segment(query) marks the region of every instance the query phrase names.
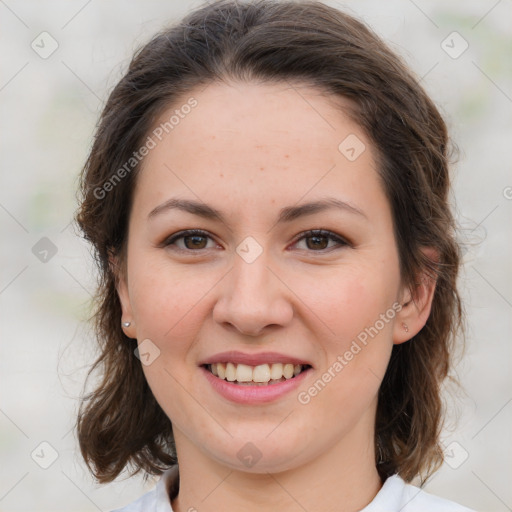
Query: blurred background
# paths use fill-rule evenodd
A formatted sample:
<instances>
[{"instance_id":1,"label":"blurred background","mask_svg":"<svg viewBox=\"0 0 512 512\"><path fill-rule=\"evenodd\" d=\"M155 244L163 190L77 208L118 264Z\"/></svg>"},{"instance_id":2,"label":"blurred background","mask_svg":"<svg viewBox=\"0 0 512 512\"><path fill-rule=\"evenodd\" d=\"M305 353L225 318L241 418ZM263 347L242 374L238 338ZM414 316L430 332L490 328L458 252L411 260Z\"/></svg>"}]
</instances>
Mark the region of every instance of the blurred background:
<instances>
[{"instance_id":1,"label":"blurred background","mask_svg":"<svg viewBox=\"0 0 512 512\"><path fill-rule=\"evenodd\" d=\"M75 512L108 511L132 501L155 484L136 477L101 486L93 481L80 457L73 429L77 406L87 370L94 357L94 342L87 321L96 278L88 246L78 237L72 223L78 174L89 150L96 121L109 92L125 70L134 51L160 29L200 4L192 0L155 0L134 2L87 0L50 1L0 0L1 69L0 74L1 133L0 220L2 237L0 269L0 512L29 511ZM447 463L427 484L426 490L482 511L512 511L512 348L511 337L512 317L511 226L512 214L512 0L441 0L349 1L327 2L365 20L404 57L445 115L460 153L453 175L453 203L461 229L465 264L460 281L468 316L467 350L456 370L464 389L446 396L451 420L443 435Z\"/></svg>"}]
</instances>

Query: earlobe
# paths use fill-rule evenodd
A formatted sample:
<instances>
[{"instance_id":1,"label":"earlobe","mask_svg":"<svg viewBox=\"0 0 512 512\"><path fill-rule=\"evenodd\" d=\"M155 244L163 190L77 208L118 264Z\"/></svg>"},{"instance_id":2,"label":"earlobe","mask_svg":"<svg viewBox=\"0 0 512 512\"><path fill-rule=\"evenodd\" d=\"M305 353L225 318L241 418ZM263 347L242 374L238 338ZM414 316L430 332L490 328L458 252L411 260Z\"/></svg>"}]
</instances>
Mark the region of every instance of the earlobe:
<instances>
[{"instance_id":1,"label":"earlobe","mask_svg":"<svg viewBox=\"0 0 512 512\"><path fill-rule=\"evenodd\" d=\"M401 344L413 338L425 325L430 314L436 286L436 279L425 270L420 274L413 288L409 287L404 290L402 304L402 308L398 314L396 320L394 327L393 340L393 344ZM426 248L422 250L428 258L436 262L439 261L438 253L432 248Z\"/></svg>"},{"instance_id":2,"label":"earlobe","mask_svg":"<svg viewBox=\"0 0 512 512\"><path fill-rule=\"evenodd\" d=\"M122 269L118 259L115 255L110 254L109 261L110 270L114 276L116 286L116 290L120 301L122 312L122 316L119 321L126 336L132 338L136 338L136 334L129 294L127 282L125 274Z\"/></svg>"}]
</instances>

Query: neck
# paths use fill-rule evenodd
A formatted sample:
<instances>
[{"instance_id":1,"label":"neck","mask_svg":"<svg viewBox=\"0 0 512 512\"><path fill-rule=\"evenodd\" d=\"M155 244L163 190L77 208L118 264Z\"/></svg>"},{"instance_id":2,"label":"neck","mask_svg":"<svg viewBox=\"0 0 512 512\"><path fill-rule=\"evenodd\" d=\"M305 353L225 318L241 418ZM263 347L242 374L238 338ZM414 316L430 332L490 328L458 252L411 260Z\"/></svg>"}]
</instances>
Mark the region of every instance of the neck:
<instances>
[{"instance_id":1,"label":"neck","mask_svg":"<svg viewBox=\"0 0 512 512\"><path fill-rule=\"evenodd\" d=\"M344 512L354 512L362 509L371 502L381 488L382 484L375 466L373 440L355 438L358 434L349 435L316 458L303 465L281 472L248 473L222 465L205 456L178 431L175 431L176 445L182 447L178 450L180 481L179 495L172 502L174 512L186 512L196 510L203 512L212 512L225 509L242 510L249 512L313 510Z\"/></svg>"}]
</instances>

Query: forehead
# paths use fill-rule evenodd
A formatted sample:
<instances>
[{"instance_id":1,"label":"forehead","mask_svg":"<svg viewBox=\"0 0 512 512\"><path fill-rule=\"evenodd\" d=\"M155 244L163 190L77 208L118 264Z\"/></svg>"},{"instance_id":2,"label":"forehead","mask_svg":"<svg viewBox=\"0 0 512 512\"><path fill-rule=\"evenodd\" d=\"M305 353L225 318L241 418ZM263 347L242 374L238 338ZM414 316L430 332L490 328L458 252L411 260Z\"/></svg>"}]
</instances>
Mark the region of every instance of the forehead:
<instances>
[{"instance_id":1,"label":"forehead","mask_svg":"<svg viewBox=\"0 0 512 512\"><path fill-rule=\"evenodd\" d=\"M171 193L212 199L221 204L239 199L250 205L263 196L278 202L294 203L307 193L312 200L316 194L337 191L357 196L381 191L371 144L358 124L342 110L343 101L310 86L288 83L268 84L246 83L212 83L202 89L194 90L180 98L161 115L148 135L155 140L155 146L144 159L137 186L136 199L150 203L166 200ZM351 106L347 99L345 106Z\"/></svg>"},{"instance_id":2,"label":"forehead","mask_svg":"<svg viewBox=\"0 0 512 512\"><path fill-rule=\"evenodd\" d=\"M349 100L327 94L320 90L309 85L287 83L289 82L267 83L214 82L179 99L157 120L157 125L165 126L165 122L182 110L191 110L186 114L180 116L179 123L165 134L187 139L188 143L199 148L207 146L210 151L224 152L229 145L231 155L243 157L244 150L268 150L277 146L284 148L289 147L308 154L313 147L325 150L337 148L340 138L355 132L362 133L360 127L341 110L356 106ZM192 110L185 107L192 96L197 104ZM300 146L296 143L308 141L306 146ZM237 141L239 145L230 145L233 140Z\"/></svg>"}]
</instances>

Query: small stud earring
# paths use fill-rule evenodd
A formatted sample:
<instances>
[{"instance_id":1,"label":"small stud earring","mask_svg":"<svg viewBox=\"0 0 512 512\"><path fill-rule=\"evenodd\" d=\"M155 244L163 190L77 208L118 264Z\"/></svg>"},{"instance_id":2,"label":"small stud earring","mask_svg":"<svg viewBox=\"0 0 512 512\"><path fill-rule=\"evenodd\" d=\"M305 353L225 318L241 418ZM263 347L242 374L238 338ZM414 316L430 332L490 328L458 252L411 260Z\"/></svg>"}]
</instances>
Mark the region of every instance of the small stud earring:
<instances>
[{"instance_id":1,"label":"small stud earring","mask_svg":"<svg viewBox=\"0 0 512 512\"><path fill-rule=\"evenodd\" d=\"M131 324L131 322L127 321L126 322L122 322L122 326L126 328L130 326Z\"/></svg>"},{"instance_id":2,"label":"small stud earring","mask_svg":"<svg viewBox=\"0 0 512 512\"><path fill-rule=\"evenodd\" d=\"M406 325L403 321L402 323L402 326L405 331L405 332L409 332L409 327L408 329L407 323Z\"/></svg>"}]
</instances>

